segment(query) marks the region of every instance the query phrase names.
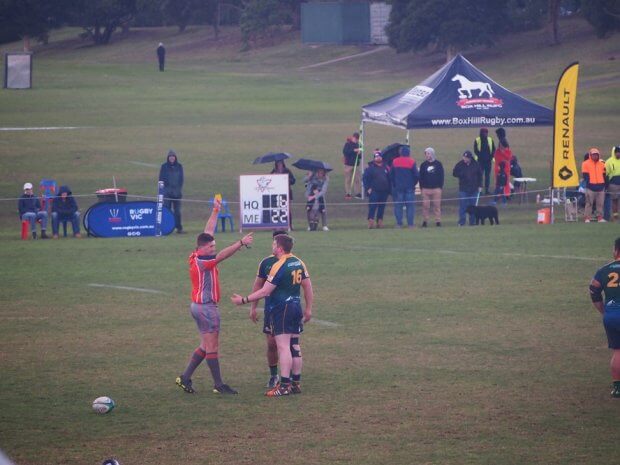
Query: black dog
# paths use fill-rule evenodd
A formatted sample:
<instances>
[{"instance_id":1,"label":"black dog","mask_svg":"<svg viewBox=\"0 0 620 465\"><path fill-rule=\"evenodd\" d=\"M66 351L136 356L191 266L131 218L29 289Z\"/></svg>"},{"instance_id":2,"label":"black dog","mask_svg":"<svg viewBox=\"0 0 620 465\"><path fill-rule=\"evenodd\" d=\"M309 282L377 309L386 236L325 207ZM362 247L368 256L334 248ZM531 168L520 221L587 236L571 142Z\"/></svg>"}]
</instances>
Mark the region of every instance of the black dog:
<instances>
[{"instance_id":1,"label":"black dog","mask_svg":"<svg viewBox=\"0 0 620 465\"><path fill-rule=\"evenodd\" d=\"M481 223L484 225L487 218L489 219L491 225L495 224L499 225L498 212L497 208L493 206L475 206L471 205L466 208L466 214L473 214L476 219L476 225L479 225Z\"/></svg>"}]
</instances>

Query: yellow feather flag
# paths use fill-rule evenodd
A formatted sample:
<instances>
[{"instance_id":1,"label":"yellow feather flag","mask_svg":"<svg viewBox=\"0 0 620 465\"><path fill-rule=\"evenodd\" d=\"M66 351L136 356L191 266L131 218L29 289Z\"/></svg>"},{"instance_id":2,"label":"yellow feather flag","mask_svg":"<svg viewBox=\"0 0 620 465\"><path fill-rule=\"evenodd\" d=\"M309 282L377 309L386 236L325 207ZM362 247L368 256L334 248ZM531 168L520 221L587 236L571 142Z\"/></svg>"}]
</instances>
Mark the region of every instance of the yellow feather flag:
<instances>
[{"instance_id":1,"label":"yellow feather flag","mask_svg":"<svg viewBox=\"0 0 620 465\"><path fill-rule=\"evenodd\" d=\"M554 110L554 123L552 177L552 187L555 188L576 186L580 183L576 165L574 149L574 122L579 64L575 62L568 66L564 71L557 85Z\"/></svg>"}]
</instances>

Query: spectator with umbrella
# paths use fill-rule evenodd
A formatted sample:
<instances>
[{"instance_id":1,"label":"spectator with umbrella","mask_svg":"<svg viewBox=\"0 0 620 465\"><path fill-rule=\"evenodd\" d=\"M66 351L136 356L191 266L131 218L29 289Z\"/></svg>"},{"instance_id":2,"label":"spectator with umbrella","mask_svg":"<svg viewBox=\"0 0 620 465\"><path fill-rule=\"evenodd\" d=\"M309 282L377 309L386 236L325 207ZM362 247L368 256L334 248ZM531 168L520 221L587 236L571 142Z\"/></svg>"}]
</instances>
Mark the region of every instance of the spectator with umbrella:
<instances>
[{"instance_id":1,"label":"spectator with umbrella","mask_svg":"<svg viewBox=\"0 0 620 465\"><path fill-rule=\"evenodd\" d=\"M306 159L300 159L292 165L300 169L309 170L310 172L304 179L306 186L306 198L307 202L306 207L309 231L314 231L318 229L318 220L319 214L321 215L322 227L323 231L329 231L326 214L325 199L329 182L329 178L327 172L332 170L331 166L325 162Z\"/></svg>"}]
</instances>

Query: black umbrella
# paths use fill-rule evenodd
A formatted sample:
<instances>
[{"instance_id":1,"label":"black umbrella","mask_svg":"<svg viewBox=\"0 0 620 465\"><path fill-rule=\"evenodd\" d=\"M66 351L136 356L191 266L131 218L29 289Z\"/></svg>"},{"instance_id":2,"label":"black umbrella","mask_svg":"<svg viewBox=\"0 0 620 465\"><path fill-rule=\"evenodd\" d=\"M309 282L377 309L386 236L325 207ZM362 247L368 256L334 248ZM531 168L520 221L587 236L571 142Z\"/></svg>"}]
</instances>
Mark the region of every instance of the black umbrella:
<instances>
[{"instance_id":1,"label":"black umbrella","mask_svg":"<svg viewBox=\"0 0 620 465\"><path fill-rule=\"evenodd\" d=\"M383 162L388 165L392 165L393 159L399 156L399 149L404 146L409 147L408 145L404 144L397 143L393 143L384 148L381 152L382 156Z\"/></svg>"},{"instance_id":2,"label":"black umbrella","mask_svg":"<svg viewBox=\"0 0 620 465\"><path fill-rule=\"evenodd\" d=\"M302 170L315 171L321 169L328 171L332 171L333 169L330 164L322 161L301 158L292 165Z\"/></svg>"},{"instance_id":3,"label":"black umbrella","mask_svg":"<svg viewBox=\"0 0 620 465\"><path fill-rule=\"evenodd\" d=\"M253 162L253 164L259 164L270 163L287 159L292 157L290 154L281 152L282 153L274 153L270 152L257 158Z\"/></svg>"}]
</instances>

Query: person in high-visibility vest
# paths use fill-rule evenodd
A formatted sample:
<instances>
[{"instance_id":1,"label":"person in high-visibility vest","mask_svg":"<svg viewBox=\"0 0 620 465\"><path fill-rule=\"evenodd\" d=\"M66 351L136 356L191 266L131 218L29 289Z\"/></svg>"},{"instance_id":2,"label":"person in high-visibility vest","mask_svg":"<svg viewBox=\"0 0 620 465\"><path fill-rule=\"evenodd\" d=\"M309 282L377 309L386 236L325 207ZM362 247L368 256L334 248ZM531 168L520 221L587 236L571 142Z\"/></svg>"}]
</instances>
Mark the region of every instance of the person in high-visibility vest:
<instances>
[{"instance_id":1,"label":"person in high-visibility vest","mask_svg":"<svg viewBox=\"0 0 620 465\"><path fill-rule=\"evenodd\" d=\"M615 221L619 220L620 189L620 146L614 146L612 150L612 155L605 163L605 168L609 193L611 204L612 214L610 220Z\"/></svg>"},{"instance_id":2,"label":"person in high-visibility vest","mask_svg":"<svg viewBox=\"0 0 620 465\"><path fill-rule=\"evenodd\" d=\"M605 193L605 163L600 160L600 150L594 147L589 149L589 159L582 162L582 176L586 183L586 202L584 215L586 223L590 223L593 212L593 205L596 204L597 216L597 222L605 222L603 215L603 208Z\"/></svg>"},{"instance_id":3,"label":"person in high-visibility vest","mask_svg":"<svg viewBox=\"0 0 620 465\"><path fill-rule=\"evenodd\" d=\"M490 186L490 176L492 165L493 157L495 150L495 145L492 137L488 137L488 129L484 127L480 129L479 136L474 140L473 148L475 156L474 158L478 163L483 173L485 194L488 195L490 192L489 188Z\"/></svg>"}]
</instances>

